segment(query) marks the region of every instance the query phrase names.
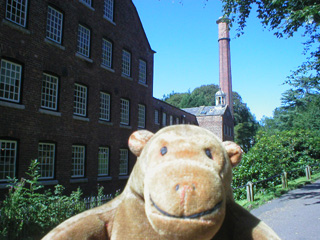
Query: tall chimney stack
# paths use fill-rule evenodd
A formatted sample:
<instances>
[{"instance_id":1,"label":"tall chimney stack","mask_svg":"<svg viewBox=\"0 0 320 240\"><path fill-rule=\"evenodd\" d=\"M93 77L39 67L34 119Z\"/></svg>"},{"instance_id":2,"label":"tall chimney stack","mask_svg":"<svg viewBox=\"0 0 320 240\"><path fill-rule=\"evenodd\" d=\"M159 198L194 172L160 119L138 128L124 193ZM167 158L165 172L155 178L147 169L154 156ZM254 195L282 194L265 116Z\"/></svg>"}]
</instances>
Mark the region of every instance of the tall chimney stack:
<instances>
[{"instance_id":1,"label":"tall chimney stack","mask_svg":"<svg viewBox=\"0 0 320 240\"><path fill-rule=\"evenodd\" d=\"M228 25L230 21L228 18L221 17L220 19L215 22L218 24L218 31L219 53L219 82L221 90L226 94L226 103L229 107L231 111L231 112L233 116L232 87L231 69L230 46L229 27Z\"/></svg>"}]
</instances>

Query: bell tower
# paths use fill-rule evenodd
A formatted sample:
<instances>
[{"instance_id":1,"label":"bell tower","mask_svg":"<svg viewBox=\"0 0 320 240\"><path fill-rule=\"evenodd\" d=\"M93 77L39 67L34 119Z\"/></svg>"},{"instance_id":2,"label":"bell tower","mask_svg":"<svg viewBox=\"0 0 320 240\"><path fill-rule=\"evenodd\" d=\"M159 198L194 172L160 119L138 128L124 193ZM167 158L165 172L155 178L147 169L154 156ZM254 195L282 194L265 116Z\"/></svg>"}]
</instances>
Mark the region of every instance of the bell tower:
<instances>
[{"instance_id":1,"label":"bell tower","mask_svg":"<svg viewBox=\"0 0 320 240\"><path fill-rule=\"evenodd\" d=\"M231 112L233 116L232 86L231 69L230 47L229 26L228 27L230 20L227 18L222 17L217 20L218 28L219 55L219 83L221 91L226 94L226 103L224 104L228 105L231 111Z\"/></svg>"}]
</instances>

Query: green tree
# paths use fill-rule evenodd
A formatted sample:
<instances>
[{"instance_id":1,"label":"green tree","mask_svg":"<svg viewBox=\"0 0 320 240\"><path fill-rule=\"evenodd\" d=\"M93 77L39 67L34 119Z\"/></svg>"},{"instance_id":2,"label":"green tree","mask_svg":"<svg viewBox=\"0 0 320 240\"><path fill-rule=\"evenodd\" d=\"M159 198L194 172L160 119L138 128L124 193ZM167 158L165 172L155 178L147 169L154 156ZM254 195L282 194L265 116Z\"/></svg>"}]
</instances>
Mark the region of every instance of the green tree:
<instances>
[{"instance_id":1,"label":"green tree","mask_svg":"<svg viewBox=\"0 0 320 240\"><path fill-rule=\"evenodd\" d=\"M298 77L300 78L291 80L287 82L292 88L283 93L282 98L282 106L274 110L273 119L266 118L262 120L262 124L265 131L279 131L295 129L307 129L315 131L320 131L320 80L315 78Z\"/></svg>"},{"instance_id":2,"label":"green tree","mask_svg":"<svg viewBox=\"0 0 320 240\"><path fill-rule=\"evenodd\" d=\"M188 91L187 93L177 93L173 92L170 94L164 95L163 99L161 100L165 101L170 104L179 108L186 108L204 106L213 106L215 103L215 94L219 89L219 88L216 84L213 84L209 85L203 85L197 88L195 88L192 92Z\"/></svg>"},{"instance_id":3,"label":"green tree","mask_svg":"<svg viewBox=\"0 0 320 240\"><path fill-rule=\"evenodd\" d=\"M235 140L242 148L246 152L253 146L254 142L254 137L258 128L258 123L248 107L242 100L241 96L237 92L233 92L234 117L235 131ZM164 96L163 100L174 106L181 108L186 108L204 106L215 106L215 94L219 89L217 85L212 84L210 85L204 85L200 87L196 88L191 92L185 93L172 93Z\"/></svg>"},{"instance_id":4,"label":"green tree","mask_svg":"<svg viewBox=\"0 0 320 240\"><path fill-rule=\"evenodd\" d=\"M298 76L304 76L308 73L312 72L315 75L311 76L320 79L320 46L319 48L320 36L319 30L320 22L320 2L317 0L221 0L224 14L231 19L231 25L234 24L238 25L237 31L239 36L244 33L244 29L246 26L246 22L252 10L255 9L257 18L261 20L262 26L273 31L276 36L280 38L285 37L291 37L299 30L303 31L303 36L306 38L305 47L306 52L310 51L310 55L297 71L293 72L290 78L295 78ZM315 50L310 50L313 46Z\"/></svg>"}]
</instances>

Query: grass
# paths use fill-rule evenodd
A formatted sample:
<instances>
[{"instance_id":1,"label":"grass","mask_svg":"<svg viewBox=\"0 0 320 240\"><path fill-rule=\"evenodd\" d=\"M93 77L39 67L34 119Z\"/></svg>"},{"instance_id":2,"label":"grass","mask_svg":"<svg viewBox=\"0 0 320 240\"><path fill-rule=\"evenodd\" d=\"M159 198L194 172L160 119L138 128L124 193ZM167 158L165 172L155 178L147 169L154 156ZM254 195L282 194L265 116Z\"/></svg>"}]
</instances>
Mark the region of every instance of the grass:
<instances>
[{"instance_id":1,"label":"grass","mask_svg":"<svg viewBox=\"0 0 320 240\"><path fill-rule=\"evenodd\" d=\"M283 189L281 184L269 189L261 189L256 193L255 194L255 201L253 202L249 202L245 199L246 200L236 200L237 203L242 206L248 210L251 210L260 206L272 200L273 199L277 198L291 190L298 188L315 181L319 179L320 179L320 172L312 175L312 179L307 181L306 177L301 177L294 180L288 181L288 188L284 189Z\"/></svg>"}]
</instances>

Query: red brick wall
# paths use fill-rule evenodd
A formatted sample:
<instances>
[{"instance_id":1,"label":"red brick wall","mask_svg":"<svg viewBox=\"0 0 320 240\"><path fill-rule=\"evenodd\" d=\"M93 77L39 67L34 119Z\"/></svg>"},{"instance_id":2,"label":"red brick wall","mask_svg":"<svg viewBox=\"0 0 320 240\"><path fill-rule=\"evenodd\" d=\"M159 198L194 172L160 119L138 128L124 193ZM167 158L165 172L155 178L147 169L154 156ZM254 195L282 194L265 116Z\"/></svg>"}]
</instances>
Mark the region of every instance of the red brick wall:
<instances>
[{"instance_id":1,"label":"red brick wall","mask_svg":"<svg viewBox=\"0 0 320 240\"><path fill-rule=\"evenodd\" d=\"M9 59L23 65L21 102L13 105L20 107L24 105L24 109L18 109L8 106L6 102L0 100L0 139L18 139L18 152L16 177L23 177L29 165L31 159L38 158L38 142L45 141L56 143L55 179L67 188L68 192L81 186L86 195L96 192L96 187L98 183L104 186L106 191L111 193L125 185L127 179L119 179L119 148L127 148L127 140L131 133L138 128L138 104L146 104L146 128L153 128L153 107L152 103L153 73L153 51L150 47L134 5L131 0L115 1L114 25L103 18L103 1L93 1L93 11L76 0L72 1L49 1L35 0L29 1L27 27L21 31L13 24L4 19L5 13L5 1L1 1L0 10L1 31L0 33L1 59ZM59 77L59 95L58 112L61 116L39 113L40 106L42 77L44 72L52 73ZM48 3L64 13L63 37L62 48L49 43L45 38L46 22ZM81 144L86 146L85 178L88 183L70 183L72 144ZM87 116L83 120L74 119L73 113L74 83L79 83L88 87L88 99ZM79 23L83 24L91 30L91 45L90 58L92 62L86 61L76 56L77 44L77 31ZM110 146L110 176L113 180L102 182L97 182L98 156L98 150L99 146ZM110 39L113 43L113 66L114 72L106 70L101 67L101 49L103 37ZM100 91L107 91L111 96L111 122L106 124L99 122ZM120 98L130 99L130 127L120 127ZM131 68L131 79L123 78L121 74L123 49L130 51L132 63ZM147 61L147 85L138 84L139 64L139 58ZM129 160L129 173L137 159L130 153Z\"/></svg>"},{"instance_id":2,"label":"red brick wall","mask_svg":"<svg viewBox=\"0 0 320 240\"><path fill-rule=\"evenodd\" d=\"M127 143L128 138L132 132L138 129L138 104L144 104L146 108L146 128L156 132L161 126L154 125L154 108L160 109L176 116L187 115L186 120L192 122L196 122L195 117L162 102L155 101L152 95L153 81L153 56L154 52L150 47L136 10L131 0L115 0L114 24L103 18L103 1L93 1L93 10L85 6L77 0L69 1L49 0L51 1L34 0L29 2L27 24L25 29L16 26L5 19L5 1L0 1L0 59L8 59L21 64L23 68L21 94L21 101L17 104L12 104L0 99L0 139L13 139L18 141L16 178L24 177L31 160L38 158L38 143L44 141L56 144L55 171L54 181L66 187L66 194L80 186L85 195L96 194L97 184L104 186L106 193L113 193L118 189L123 187L128 179L119 177L119 148L128 148ZM58 111L53 114L42 113L40 104L41 96L42 76L45 71L59 77L59 90ZM45 39L47 9L49 4L63 12L64 17L62 44L58 47ZM84 183L71 183L72 144L80 144L86 146L86 153L85 172ZM85 118L79 117L75 119L73 113L74 83L79 83L88 87L88 97L87 114ZM76 56L77 46L77 32L79 23L88 27L91 31L90 61L86 61ZM110 150L109 174L110 180L104 181L98 181L98 150L99 146L108 146ZM109 71L101 67L101 49L103 36L113 42L113 71ZM111 95L111 121L107 123L99 121L100 91L105 91ZM120 98L130 99L130 125L124 127L120 125ZM131 52L131 79L121 77L122 63L122 52L123 48ZM138 84L139 64L139 58L147 62L147 85ZM136 160L135 156L129 153L129 174ZM0 194L7 192L4 188L5 183L0 183Z\"/></svg>"}]
</instances>

